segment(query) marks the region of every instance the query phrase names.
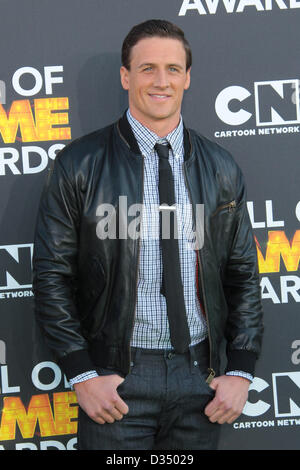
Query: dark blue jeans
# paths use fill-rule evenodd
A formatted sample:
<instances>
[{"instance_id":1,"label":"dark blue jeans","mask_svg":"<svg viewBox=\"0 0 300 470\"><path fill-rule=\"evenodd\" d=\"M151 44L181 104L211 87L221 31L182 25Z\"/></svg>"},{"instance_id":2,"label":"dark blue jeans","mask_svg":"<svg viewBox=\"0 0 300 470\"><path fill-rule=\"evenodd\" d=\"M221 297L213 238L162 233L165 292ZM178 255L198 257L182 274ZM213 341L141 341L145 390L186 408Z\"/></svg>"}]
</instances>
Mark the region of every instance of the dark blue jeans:
<instances>
[{"instance_id":1,"label":"dark blue jeans","mask_svg":"<svg viewBox=\"0 0 300 470\"><path fill-rule=\"evenodd\" d=\"M129 411L122 420L112 423L98 424L92 420L79 407L78 434L78 450L192 450L217 449L220 425L210 422L204 413L204 408L213 397L215 392L204 382L208 374L208 345L206 341L194 347L184 354L175 354L169 351L136 349L132 347L132 367L131 372L117 390L122 399L128 404ZM108 374L113 372L103 368L100 374Z\"/></svg>"}]
</instances>

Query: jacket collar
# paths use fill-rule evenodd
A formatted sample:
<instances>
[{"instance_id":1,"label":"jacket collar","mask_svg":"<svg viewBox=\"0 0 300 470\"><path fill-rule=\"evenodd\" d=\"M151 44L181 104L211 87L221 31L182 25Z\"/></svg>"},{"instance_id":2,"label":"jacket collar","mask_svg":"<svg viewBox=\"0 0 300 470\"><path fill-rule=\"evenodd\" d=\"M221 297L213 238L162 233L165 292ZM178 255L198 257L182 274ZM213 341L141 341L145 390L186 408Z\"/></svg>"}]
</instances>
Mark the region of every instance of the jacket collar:
<instances>
[{"instance_id":1,"label":"jacket collar","mask_svg":"<svg viewBox=\"0 0 300 470\"><path fill-rule=\"evenodd\" d=\"M141 152L133 132L126 115L126 110L125 112L118 122L120 132L128 144L131 150L136 154L141 155ZM187 129L183 123L184 129L183 128L184 140L184 160L188 159L190 155L191 147L189 133Z\"/></svg>"}]
</instances>

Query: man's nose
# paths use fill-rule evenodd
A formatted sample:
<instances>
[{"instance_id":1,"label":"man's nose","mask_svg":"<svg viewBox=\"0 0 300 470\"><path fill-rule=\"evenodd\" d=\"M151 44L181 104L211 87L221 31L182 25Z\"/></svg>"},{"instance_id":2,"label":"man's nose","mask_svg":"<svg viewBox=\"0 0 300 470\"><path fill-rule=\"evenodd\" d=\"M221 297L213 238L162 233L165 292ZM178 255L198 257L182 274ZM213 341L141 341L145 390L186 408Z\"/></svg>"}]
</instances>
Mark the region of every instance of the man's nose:
<instances>
[{"instance_id":1,"label":"man's nose","mask_svg":"<svg viewBox=\"0 0 300 470\"><path fill-rule=\"evenodd\" d=\"M154 86L156 86L162 88L167 88L169 85L169 79L167 71L163 70L157 70L154 79Z\"/></svg>"}]
</instances>

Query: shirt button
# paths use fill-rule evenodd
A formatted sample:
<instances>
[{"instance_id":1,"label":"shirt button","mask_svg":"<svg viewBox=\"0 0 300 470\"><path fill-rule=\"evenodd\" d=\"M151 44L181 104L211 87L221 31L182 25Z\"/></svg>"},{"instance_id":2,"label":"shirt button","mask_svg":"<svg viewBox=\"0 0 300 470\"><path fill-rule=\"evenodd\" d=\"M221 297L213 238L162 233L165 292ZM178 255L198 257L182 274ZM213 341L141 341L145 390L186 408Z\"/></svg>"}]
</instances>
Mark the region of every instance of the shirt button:
<instances>
[{"instance_id":1,"label":"shirt button","mask_svg":"<svg viewBox=\"0 0 300 470\"><path fill-rule=\"evenodd\" d=\"M194 361L194 365L197 366L198 365L198 361Z\"/></svg>"}]
</instances>

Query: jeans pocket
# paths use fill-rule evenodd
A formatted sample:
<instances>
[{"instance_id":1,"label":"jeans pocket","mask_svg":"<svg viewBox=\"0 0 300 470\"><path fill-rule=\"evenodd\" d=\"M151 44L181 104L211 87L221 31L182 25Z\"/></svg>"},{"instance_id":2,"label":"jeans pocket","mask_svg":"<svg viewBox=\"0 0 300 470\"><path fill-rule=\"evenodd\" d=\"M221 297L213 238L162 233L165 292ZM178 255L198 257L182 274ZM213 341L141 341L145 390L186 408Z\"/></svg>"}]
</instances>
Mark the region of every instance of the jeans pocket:
<instances>
[{"instance_id":1,"label":"jeans pocket","mask_svg":"<svg viewBox=\"0 0 300 470\"><path fill-rule=\"evenodd\" d=\"M123 392L124 390L131 381L135 374L136 370L135 364L132 361L131 365L130 372L125 376L123 381L118 385L117 389L118 393L122 391Z\"/></svg>"},{"instance_id":2,"label":"jeans pocket","mask_svg":"<svg viewBox=\"0 0 300 470\"><path fill-rule=\"evenodd\" d=\"M213 396L215 395L215 391L206 381L205 379L205 383L207 387L208 388L211 395Z\"/></svg>"}]
</instances>

